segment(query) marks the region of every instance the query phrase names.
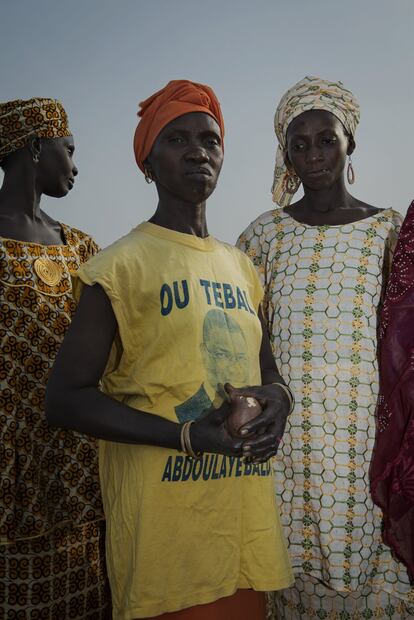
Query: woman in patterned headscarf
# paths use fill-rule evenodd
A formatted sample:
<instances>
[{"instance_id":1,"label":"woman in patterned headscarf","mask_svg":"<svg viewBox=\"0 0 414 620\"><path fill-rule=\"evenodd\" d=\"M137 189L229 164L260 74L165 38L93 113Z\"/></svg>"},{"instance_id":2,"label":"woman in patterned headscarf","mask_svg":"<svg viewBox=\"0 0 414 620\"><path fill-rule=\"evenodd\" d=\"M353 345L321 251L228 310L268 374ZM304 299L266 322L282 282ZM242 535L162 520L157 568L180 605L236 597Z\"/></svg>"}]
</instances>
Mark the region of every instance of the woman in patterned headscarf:
<instances>
[{"instance_id":1,"label":"woman in patterned headscarf","mask_svg":"<svg viewBox=\"0 0 414 620\"><path fill-rule=\"evenodd\" d=\"M51 429L47 424L44 411L44 397L48 374L75 308L70 277L98 248L88 235L53 219L39 208L42 194L63 198L72 187L78 171L73 161L74 144L65 111L57 100L36 98L25 101L18 100L0 104L0 164L4 172L3 184L0 190L0 577L0 616L6 618L46 618L103 619L111 617L104 556L104 521L98 481L96 443L85 436Z\"/></svg>"},{"instance_id":2,"label":"woman in patterned headscarf","mask_svg":"<svg viewBox=\"0 0 414 620\"><path fill-rule=\"evenodd\" d=\"M240 237L239 245L254 261L265 287L265 310L274 353L284 377L295 390L296 406L288 421L280 455L275 464L283 520L296 579L294 587L270 597L270 617L299 619L316 618L412 618L414 611L406 572L381 541L381 511L373 505L369 493L368 471L375 432L374 414L378 391L378 373L376 357L377 311L401 219L392 209L381 210L352 196L345 185L345 167L349 185L355 177L350 159L355 147L354 135L359 118L359 107L354 95L340 83L307 76L282 96L275 115L275 130L279 142L272 191L274 200L282 207L259 216ZM302 183L304 196L290 206L290 201Z\"/></svg>"}]
</instances>

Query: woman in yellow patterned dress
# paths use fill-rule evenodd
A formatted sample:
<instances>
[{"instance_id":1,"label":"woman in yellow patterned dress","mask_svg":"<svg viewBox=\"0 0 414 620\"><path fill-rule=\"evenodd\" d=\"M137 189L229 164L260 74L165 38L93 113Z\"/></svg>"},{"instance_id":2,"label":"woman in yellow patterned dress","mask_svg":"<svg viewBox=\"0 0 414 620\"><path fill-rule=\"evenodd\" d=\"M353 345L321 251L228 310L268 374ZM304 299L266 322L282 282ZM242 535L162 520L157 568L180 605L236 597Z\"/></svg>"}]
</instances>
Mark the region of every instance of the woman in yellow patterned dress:
<instances>
[{"instance_id":1,"label":"woman in yellow patterned dress","mask_svg":"<svg viewBox=\"0 0 414 620\"><path fill-rule=\"evenodd\" d=\"M273 189L274 200L282 207L260 215L239 238L239 246L251 256L262 278L265 290L267 320L274 353L282 375L295 392L296 406L288 420L282 446L275 464L282 517L296 580L294 586L270 597L269 618L285 619L325 618L343 620L374 618L399 620L414 617L414 602L404 567L396 561L381 540L381 511L373 505L369 493L368 471L375 432L374 414L378 391L378 372L376 356L377 309L381 298L384 277L401 221L400 215L390 209L382 210L354 198L346 189L344 177L347 155L349 159L347 174L349 183L353 184L354 176L350 157L355 147L354 134L359 118L359 107L353 95L340 84L307 76L285 94L276 110L275 129L279 141ZM305 195L290 207L290 200L302 182Z\"/></svg>"},{"instance_id":2,"label":"woman in yellow patterned dress","mask_svg":"<svg viewBox=\"0 0 414 620\"><path fill-rule=\"evenodd\" d=\"M75 308L71 285L71 274L97 250L97 246L88 235L54 220L40 209L41 194L58 197L66 195L73 185L77 170L72 160L74 145L63 106L54 99L35 99L26 101L18 100L0 104L0 164L5 175L0 192L0 541L0 617L11 619L64 618L99 620L111 617L104 558L104 521L97 474L97 455L95 442L78 434L49 428L44 414L43 403L48 374Z\"/></svg>"}]
</instances>

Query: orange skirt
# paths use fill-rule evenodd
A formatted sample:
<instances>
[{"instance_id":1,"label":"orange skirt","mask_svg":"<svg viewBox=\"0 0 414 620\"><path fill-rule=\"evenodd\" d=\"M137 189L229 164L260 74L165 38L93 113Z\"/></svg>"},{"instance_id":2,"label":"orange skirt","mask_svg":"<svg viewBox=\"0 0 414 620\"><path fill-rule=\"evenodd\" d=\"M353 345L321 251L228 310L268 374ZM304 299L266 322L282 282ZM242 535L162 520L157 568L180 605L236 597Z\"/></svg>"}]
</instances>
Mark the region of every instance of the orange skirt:
<instances>
[{"instance_id":1,"label":"orange skirt","mask_svg":"<svg viewBox=\"0 0 414 620\"><path fill-rule=\"evenodd\" d=\"M257 592L250 589L239 589L234 595L222 598L212 603L194 606L177 612L167 613L146 620L265 620L265 596L264 592Z\"/></svg>"}]
</instances>

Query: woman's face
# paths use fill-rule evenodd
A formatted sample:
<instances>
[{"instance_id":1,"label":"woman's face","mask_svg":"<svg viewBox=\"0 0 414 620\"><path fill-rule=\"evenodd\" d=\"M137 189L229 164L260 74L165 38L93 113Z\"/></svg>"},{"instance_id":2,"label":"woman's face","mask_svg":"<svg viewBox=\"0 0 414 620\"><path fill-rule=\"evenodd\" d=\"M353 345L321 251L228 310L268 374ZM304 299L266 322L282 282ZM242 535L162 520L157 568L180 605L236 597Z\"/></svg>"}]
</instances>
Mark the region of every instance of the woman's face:
<instances>
[{"instance_id":1,"label":"woman's face","mask_svg":"<svg viewBox=\"0 0 414 620\"><path fill-rule=\"evenodd\" d=\"M347 154L351 154L354 147L353 140L348 137L340 120L331 113L325 110L311 110L301 114L290 123L287 132L287 165L291 165L305 187L314 190L328 188L343 175Z\"/></svg>"},{"instance_id":2,"label":"woman's face","mask_svg":"<svg viewBox=\"0 0 414 620\"><path fill-rule=\"evenodd\" d=\"M209 115L205 113L194 112L185 114L173 120L160 132L146 161L146 165L159 189L174 197L189 203L199 203L205 201L215 189L223 161L223 150L220 129L216 121Z\"/></svg>"},{"instance_id":3,"label":"woman's face","mask_svg":"<svg viewBox=\"0 0 414 620\"><path fill-rule=\"evenodd\" d=\"M37 165L37 181L43 193L49 196L60 198L64 196L72 189L78 171L73 161L73 155L75 150L73 136L42 140L39 161Z\"/></svg>"}]
</instances>

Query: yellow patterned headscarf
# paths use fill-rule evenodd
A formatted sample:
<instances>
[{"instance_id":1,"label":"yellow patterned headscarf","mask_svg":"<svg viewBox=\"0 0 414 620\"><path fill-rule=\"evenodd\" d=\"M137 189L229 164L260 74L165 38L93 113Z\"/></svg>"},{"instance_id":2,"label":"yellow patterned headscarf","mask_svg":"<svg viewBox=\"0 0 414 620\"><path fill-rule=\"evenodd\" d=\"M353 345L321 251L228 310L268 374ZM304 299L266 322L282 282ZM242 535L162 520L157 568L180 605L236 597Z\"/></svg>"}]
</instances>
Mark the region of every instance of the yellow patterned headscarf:
<instances>
[{"instance_id":1,"label":"yellow patterned headscarf","mask_svg":"<svg viewBox=\"0 0 414 620\"><path fill-rule=\"evenodd\" d=\"M342 82L330 82L317 77L306 76L286 92L281 99L276 111L274 121L275 132L279 142L277 150L273 184L272 189L273 201L283 207L289 205L294 193L287 191L287 182L290 175L284 161L284 155L286 148L286 136L288 127L292 120L305 111L317 109L327 110L336 116L342 123L349 134L353 137L360 117L360 110L359 105L353 94L343 86ZM300 187L300 179L294 175L292 186Z\"/></svg>"},{"instance_id":2,"label":"yellow patterned headscarf","mask_svg":"<svg viewBox=\"0 0 414 620\"><path fill-rule=\"evenodd\" d=\"M71 135L65 110L59 101L47 98L34 98L27 100L17 100L0 103L0 160L10 153L24 147L30 137L57 138Z\"/></svg>"}]
</instances>

